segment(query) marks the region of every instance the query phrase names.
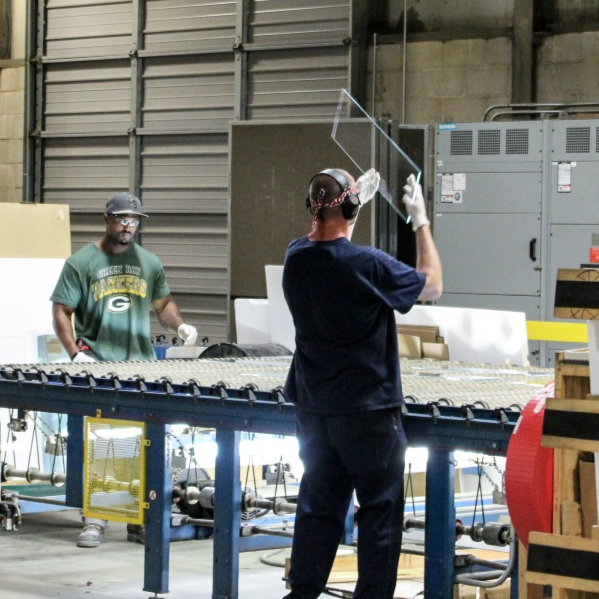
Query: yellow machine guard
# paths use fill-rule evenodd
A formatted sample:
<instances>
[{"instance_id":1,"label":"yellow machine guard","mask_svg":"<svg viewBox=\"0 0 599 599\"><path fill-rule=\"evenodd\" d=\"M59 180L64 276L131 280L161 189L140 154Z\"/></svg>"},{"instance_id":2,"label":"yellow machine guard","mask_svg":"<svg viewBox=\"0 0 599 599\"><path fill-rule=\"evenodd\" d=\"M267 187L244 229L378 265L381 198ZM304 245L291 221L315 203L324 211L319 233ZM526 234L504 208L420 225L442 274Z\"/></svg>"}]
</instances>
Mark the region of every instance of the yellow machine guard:
<instances>
[{"instance_id":1,"label":"yellow machine guard","mask_svg":"<svg viewBox=\"0 0 599 599\"><path fill-rule=\"evenodd\" d=\"M85 419L84 434L84 495L83 512L86 517L137 524L144 524L145 469L146 453L146 423L89 417Z\"/></svg>"}]
</instances>

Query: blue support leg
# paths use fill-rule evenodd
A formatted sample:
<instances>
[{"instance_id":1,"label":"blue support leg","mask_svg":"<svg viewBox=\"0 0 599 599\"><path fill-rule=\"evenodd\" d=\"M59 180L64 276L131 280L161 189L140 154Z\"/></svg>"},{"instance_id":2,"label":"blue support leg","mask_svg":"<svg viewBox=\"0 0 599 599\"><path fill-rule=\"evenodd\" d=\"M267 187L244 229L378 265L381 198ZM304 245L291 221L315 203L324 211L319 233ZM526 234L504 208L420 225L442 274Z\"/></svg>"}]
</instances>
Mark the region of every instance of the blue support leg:
<instances>
[{"instance_id":1,"label":"blue support leg","mask_svg":"<svg viewBox=\"0 0 599 599\"><path fill-rule=\"evenodd\" d=\"M426 475L425 551L425 574L424 579L426 599L452 599L453 595L455 542L456 523L454 499L455 485L455 474L454 455L452 451L441 450L429 448Z\"/></svg>"},{"instance_id":2,"label":"blue support leg","mask_svg":"<svg viewBox=\"0 0 599 599\"><path fill-rule=\"evenodd\" d=\"M155 593L168 593L169 562L170 548L170 520L172 501L172 479L167 452L167 436L170 426L159 424L147 424L146 437L150 443L146 455L146 493L143 499L150 504L146 514L145 560L144 565L144 585L143 590Z\"/></svg>"},{"instance_id":3,"label":"blue support leg","mask_svg":"<svg viewBox=\"0 0 599 599\"><path fill-rule=\"evenodd\" d=\"M241 502L240 467L239 450L240 432L223 429L217 429L216 434L217 448L215 487L214 530L213 599L238 599Z\"/></svg>"},{"instance_id":4,"label":"blue support leg","mask_svg":"<svg viewBox=\"0 0 599 599\"><path fill-rule=\"evenodd\" d=\"M83 481L84 473L83 469L84 461L84 417L81 416L69 415L67 425L68 437L66 471L65 496L65 501L68 506L83 508Z\"/></svg>"}]
</instances>

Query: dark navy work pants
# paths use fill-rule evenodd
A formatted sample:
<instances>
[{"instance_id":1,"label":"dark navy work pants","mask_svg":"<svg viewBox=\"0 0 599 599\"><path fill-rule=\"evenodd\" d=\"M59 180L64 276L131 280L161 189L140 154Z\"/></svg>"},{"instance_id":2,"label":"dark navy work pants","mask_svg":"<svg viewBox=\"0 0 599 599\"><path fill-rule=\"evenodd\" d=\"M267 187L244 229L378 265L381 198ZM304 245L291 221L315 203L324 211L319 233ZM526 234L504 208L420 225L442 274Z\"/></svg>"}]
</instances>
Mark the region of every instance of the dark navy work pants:
<instances>
[{"instance_id":1,"label":"dark navy work pants","mask_svg":"<svg viewBox=\"0 0 599 599\"><path fill-rule=\"evenodd\" d=\"M291 591L284 599L314 599L320 595L326 584L344 529L346 517L354 489L359 507L357 516L358 536L358 580L353 599L393 599L401 546L403 514L403 488L406 442L398 408L394 408L344 415L320 415L297 409L297 433L300 457L304 466L299 492L289 575Z\"/></svg>"}]
</instances>

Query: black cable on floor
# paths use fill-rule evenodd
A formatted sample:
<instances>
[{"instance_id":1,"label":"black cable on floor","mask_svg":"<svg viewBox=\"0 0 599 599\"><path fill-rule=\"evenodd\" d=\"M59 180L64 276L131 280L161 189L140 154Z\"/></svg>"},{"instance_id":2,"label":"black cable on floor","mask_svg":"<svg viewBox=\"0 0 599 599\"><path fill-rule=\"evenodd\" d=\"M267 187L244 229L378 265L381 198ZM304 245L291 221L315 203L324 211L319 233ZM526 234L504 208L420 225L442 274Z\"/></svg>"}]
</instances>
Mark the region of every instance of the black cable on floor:
<instances>
[{"instance_id":1,"label":"black cable on floor","mask_svg":"<svg viewBox=\"0 0 599 599\"><path fill-rule=\"evenodd\" d=\"M283 552L286 548L282 548L275 551L264 556L260 556L260 561L266 565L285 568L285 562L281 562L271 561L270 558Z\"/></svg>"}]
</instances>

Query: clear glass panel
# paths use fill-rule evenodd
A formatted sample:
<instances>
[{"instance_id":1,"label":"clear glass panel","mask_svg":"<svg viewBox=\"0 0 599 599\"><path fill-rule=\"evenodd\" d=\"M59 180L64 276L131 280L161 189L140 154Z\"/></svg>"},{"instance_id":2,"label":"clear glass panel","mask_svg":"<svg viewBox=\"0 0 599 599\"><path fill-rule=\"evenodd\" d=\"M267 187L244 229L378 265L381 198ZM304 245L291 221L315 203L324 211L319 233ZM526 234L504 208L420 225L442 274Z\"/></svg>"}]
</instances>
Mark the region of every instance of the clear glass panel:
<instances>
[{"instance_id":1,"label":"clear glass panel","mask_svg":"<svg viewBox=\"0 0 599 599\"><path fill-rule=\"evenodd\" d=\"M342 89L340 94L331 136L337 144L363 174L372 167L373 156L372 147L380 154L388 156L391 167L391 172L407 172L414 175L417 183L421 181L422 169L416 164L410 158L395 141L389 137L377 123L346 90ZM394 210L404 221L410 222L402 199L403 195L394 197L389 190L389 186L385 180L381 178L379 189L379 195L385 199ZM368 119L365 124L364 117Z\"/></svg>"}]
</instances>

